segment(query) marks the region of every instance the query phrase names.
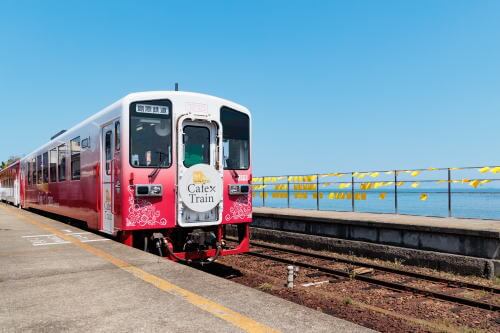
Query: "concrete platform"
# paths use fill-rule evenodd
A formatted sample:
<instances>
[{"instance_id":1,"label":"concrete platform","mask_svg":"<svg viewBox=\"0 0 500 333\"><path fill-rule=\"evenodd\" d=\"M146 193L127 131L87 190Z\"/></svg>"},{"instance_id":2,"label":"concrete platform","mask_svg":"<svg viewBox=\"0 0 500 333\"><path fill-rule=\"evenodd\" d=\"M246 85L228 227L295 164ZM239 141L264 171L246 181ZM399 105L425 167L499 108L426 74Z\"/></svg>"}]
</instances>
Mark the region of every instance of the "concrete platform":
<instances>
[{"instance_id":1,"label":"concrete platform","mask_svg":"<svg viewBox=\"0 0 500 333\"><path fill-rule=\"evenodd\" d=\"M500 276L500 221L468 219L428 217L403 215L323 211L292 209L259 207L254 209L254 228L267 229L253 232L253 237L269 238L273 235L271 230L289 233L284 242L300 243L301 237L309 246L316 241L336 251L384 259L401 259L407 263L439 269L467 275L477 275L489 277ZM295 234L306 234L307 236L293 235Z\"/></svg>"},{"instance_id":2,"label":"concrete platform","mask_svg":"<svg viewBox=\"0 0 500 333\"><path fill-rule=\"evenodd\" d=\"M271 332L275 331L298 332L369 332L370 330L252 289L126 246L105 238L35 214L0 204L0 332L21 331L50 332L64 331L91 332L95 331L196 332Z\"/></svg>"}]
</instances>

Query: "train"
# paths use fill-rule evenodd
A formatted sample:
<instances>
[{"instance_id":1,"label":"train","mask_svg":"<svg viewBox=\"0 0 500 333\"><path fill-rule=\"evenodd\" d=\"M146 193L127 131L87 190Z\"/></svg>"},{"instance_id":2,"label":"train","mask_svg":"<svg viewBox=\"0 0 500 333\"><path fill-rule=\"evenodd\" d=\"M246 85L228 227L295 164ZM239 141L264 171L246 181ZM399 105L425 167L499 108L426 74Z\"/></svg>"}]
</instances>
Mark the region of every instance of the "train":
<instances>
[{"instance_id":1,"label":"train","mask_svg":"<svg viewBox=\"0 0 500 333\"><path fill-rule=\"evenodd\" d=\"M88 229L109 235L122 243L178 261L209 263L221 256L247 252L249 248L249 226L252 220L251 170L251 113L246 107L222 98L198 93L179 91L150 91L129 94L68 130L63 130L53 136L43 145L0 171L0 199L22 208L40 211L82 222ZM237 236L237 242L225 242L225 233L228 228Z\"/></svg>"}]
</instances>

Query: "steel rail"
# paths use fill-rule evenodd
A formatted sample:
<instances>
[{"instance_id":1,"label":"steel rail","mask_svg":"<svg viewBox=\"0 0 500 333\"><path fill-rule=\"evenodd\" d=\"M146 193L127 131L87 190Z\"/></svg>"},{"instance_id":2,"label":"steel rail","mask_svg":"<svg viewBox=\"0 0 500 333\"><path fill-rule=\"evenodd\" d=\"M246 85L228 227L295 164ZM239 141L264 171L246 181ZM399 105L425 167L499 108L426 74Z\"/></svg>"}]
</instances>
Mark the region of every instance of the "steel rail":
<instances>
[{"instance_id":1,"label":"steel rail","mask_svg":"<svg viewBox=\"0 0 500 333\"><path fill-rule=\"evenodd\" d=\"M433 282L447 284L448 286L459 287L488 292L496 294L500 294L500 288L490 286L486 286L463 281L458 281L421 273L408 271L400 269L388 267L381 265L369 263L351 259L341 258L325 255L297 250L287 248L279 246L276 246L254 241L252 241L250 245L255 245L260 247L282 252L295 254L325 260L327 260L356 265L396 274L403 275Z\"/></svg>"},{"instance_id":2,"label":"steel rail","mask_svg":"<svg viewBox=\"0 0 500 333\"><path fill-rule=\"evenodd\" d=\"M413 293L418 294L437 299L487 310L496 311L500 311L500 306L493 304L455 296L446 294L439 292L423 289L402 284L379 279L369 276L352 274L343 270L332 269L308 263L278 257L261 253L253 252L249 252L245 254L248 255L283 263L298 266L305 268L314 269L318 271L336 276L348 277L354 279L395 290L402 291L409 291Z\"/></svg>"}]
</instances>

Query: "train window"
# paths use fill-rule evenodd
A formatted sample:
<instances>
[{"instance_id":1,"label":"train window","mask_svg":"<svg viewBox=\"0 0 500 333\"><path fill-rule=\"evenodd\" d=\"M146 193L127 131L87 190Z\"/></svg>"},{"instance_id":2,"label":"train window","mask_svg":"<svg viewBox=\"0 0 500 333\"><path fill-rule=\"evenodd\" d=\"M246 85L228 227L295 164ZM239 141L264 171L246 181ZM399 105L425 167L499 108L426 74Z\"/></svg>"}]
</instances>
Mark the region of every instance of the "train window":
<instances>
[{"instance_id":1,"label":"train window","mask_svg":"<svg viewBox=\"0 0 500 333\"><path fill-rule=\"evenodd\" d=\"M71 179L74 180L79 180L80 178L80 153L81 149L80 142L80 137L76 137L70 141L71 159Z\"/></svg>"},{"instance_id":2,"label":"train window","mask_svg":"<svg viewBox=\"0 0 500 333\"><path fill-rule=\"evenodd\" d=\"M57 180L56 174L57 172L57 160L58 158L57 153L57 149L55 148L53 148L50 152L49 170L50 182L56 182Z\"/></svg>"},{"instance_id":3,"label":"train window","mask_svg":"<svg viewBox=\"0 0 500 333\"><path fill-rule=\"evenodd\" d=\"M170 167L172 160L172 141L171 102L167 100L154 100L152 101L144 101L131 103L130 108L130 164L134 167L155 167L166 168Z\"/></svg>"},{"instance_id":4,"label":"train window","mask_svg":"<svg viewBox=\"0 0 500 333\"><path fill-rule=\"evenodd\" d=\"M249 168L249 161L250 153L249 148L250 126L249 116L241 112L225 107L221 107L221 120L223 132L223 153L224 169L237 170L245 170Z\"/></svg>"},{"instance_id":5,"label":"train window","mask_svg":"<svg viewBox=\"0 0 500 333\"><path fill-rule=\"evenodd\" d=\"M37 173L37 184L41 184L42 182L42 170L43 166L42 161L42 156L40 155L36 157Z\"/></svg>"},{"instance_id":6,"label":"train window","mask_svg":"<svg viewBox=\"0 0 500 333\"><path fill-rule=\"evenodd\" d=\"M184 166L189 167L196 164L210 164L210 131L207 127L193 126L185 126L183 132L184 130L183 142L184 140Z\"/></svg>"},{"instance_id":7,"label":"train window","mask_svg":"<svg viewBox=\"0 0 500 333\"><path fill-rule=\"evenodd\" d=\"M31 161L32 180L32 184L36 184L36 161L34 157Z\"/></svg>"},{"instance_id":8,"label":"train window","mask_svg":"<svg viewBox=\"0 0 500 333\"><path fill-rule=\"evenodd\" d=\"M115 151L119 151L120 149L120 139L121 135L120 130L120 122L118 121L119 122L115 122Z\"/></svg>"},{"instance_id":9,"label":"train window","mask_svg":"<svg viewBox=\"0 0 500 333\"><path fill-rule=\"evenodd\" d=\"M46 153L43 153L43 158L42 162L43 166L43 183L48 183L49 176L48 161L48 152L44 152Z\"/></svg>"},{"instance_id":10,"label":"train window","mask_svg":"<svg viewBox=\"0 0 500 333\"><path fill-rule=\"evenodd\" d=\"M27 162L27 166L26 171L27 169L27 174L26 176L28 185L31 185L32 184L31 179L31 165L30 161Z\"/></svg>"},{"instance_id":11,"label":"train window","mask_svg":"<svg viewBox=\"0 0 500 333\"><path fill-rule=\"evenodd\" d=\"M105 134L105 156L106 170L106 174L109 175L111 174L111 170L112 150L112 144L111 139L112 135L112 131L107 131Z\"/></svg>"},{"instance_id":12,"label":"train window","mask_svg":"<svg viewBox=\"0 0 500 333\"><path fill-rule=\"evenodd\" d=\"M66 161L67 151L66 144L63 144L58 147L58 181L65 181L66 179Z\"/></svg>"}]
</instances>

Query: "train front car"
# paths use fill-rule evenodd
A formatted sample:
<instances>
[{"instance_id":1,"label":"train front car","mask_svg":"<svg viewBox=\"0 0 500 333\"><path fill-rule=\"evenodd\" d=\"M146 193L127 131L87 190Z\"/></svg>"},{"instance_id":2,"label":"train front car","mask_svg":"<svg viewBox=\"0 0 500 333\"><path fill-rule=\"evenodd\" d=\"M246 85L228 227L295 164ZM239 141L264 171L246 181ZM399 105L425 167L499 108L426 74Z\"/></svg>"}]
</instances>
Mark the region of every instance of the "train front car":
<instances>
[{"instance_id":1,"label":"train front car","mask_svg":"<svg viewBox=\"0 0 500 333\"><path fill-rule=\"evenodd\" d=\"M116 138L107 149L112 150L112 146L121 145L120 154L108 154L105 163L111 171L103 174L104 182L108 187L103 189L104 199L109 198L110 202L104 204L103 224L116 223L107 220L116 218L121 225L121 238L124 243L181 261L211 262L219 256L249 251L249 224L252 218L250 149L250 113L246 108L226 100L206 95L182 92L149 92L129 95L124 101L124 116L121 135L104 134L104 145ZM240 241L237 246L229 248L222 239L227 225L233 225ZM113 198L121 198L121 204L112 202Z\"/></svg>"}]
</instances>

